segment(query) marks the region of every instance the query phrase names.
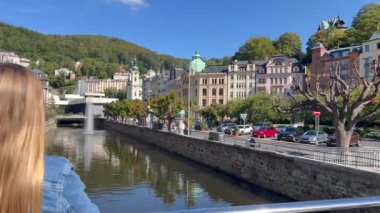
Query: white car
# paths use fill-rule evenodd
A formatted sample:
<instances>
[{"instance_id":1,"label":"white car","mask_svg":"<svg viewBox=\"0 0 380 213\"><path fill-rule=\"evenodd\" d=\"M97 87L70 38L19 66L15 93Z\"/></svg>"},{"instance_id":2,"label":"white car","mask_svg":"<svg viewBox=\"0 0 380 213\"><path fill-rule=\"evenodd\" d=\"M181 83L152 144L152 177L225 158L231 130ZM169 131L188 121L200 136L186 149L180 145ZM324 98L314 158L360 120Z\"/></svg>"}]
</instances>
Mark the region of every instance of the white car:
<instances>
[{"instance_id":1,"label":"white car","mask_svg":"<svg viewBox=\"0 0 380 213\"><path fill-rule=\"evenodd\" d=\"M253 129L250 125L237 125L238 133L241 135L245 135L249 134L248 135L252 133Z\"/></svg>"}]
</instances>

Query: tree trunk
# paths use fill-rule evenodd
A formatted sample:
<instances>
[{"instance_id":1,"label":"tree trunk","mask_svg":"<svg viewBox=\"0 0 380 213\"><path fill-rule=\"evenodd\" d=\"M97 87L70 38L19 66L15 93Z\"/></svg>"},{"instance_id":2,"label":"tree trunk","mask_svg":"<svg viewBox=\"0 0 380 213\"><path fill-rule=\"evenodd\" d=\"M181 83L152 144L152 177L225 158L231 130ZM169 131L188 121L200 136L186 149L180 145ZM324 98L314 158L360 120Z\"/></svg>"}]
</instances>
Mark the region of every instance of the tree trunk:
<instances>
[{"instance_id":1,"label":"tree trunk","mask_svg":"<svg viewBox=\"0 0 380 213\"><path fill-rule=\"evenodd\" d=\"M338 147L347 148L350 146L350 142L353 132L353 128L347 130L345 127L345 124L341 121L336 121L335 124L336 130L335 128L335 133Z\"/></svg>"}]
</instances>

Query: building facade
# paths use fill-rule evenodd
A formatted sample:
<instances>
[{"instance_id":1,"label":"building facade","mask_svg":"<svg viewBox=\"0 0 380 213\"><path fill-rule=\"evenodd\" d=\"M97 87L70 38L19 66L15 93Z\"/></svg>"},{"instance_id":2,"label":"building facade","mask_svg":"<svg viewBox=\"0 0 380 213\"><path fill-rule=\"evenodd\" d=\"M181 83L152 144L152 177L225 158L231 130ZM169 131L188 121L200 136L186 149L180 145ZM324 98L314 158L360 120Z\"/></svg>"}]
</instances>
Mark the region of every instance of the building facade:
<instances>
[{"instance_id":1,"label":"building facade","mask_svg":"<svg viewBox=\"0 0 380 213\"><path fill-rule=\"evenodd\" d=\"M0 52L0 63L12 63L20 65L26 67L30 67L30 60L28 59L19 57L18 55L13 52Z\"/></svg>"},{"instance_id":2,"label":"building facade","mask_svg":"<svg viewBox=\"0 0 380 213\"><path fill-rule=\"evenodd\" d=\"M228 93L229 95L228 100L243 99L247 97L251 94L255 93L256 83L255 79L256 69L256 65L251 61L240 61L234 60L228 67Z\"/></svg>"},{"instance_id":3,"label":"building facade","mask_svg":"<svg viewBox=\"0 0 380 213\"><path fill-rule=\"evenodd\" d=\"M55 76L62 76L66 79L73 80L75 79L75 73L73 71L66 68L59 68L61 69L56 69L55 72Z\"/></svg>"},{"instance_id":4,"label":"building facade","mask_svg":"<svg viewBox=\"0 0 380 213\"><path fill-rule=\"evenodd\" d=\"M115 74L114 72L113 79L116 80L130 80L130 75L132 75L128 72L116 72Z\"/></svg>"},{"instance_id":5,"label":"building facade","mask_svg":"<svg viewBox=\"0 0 380 213\"><path fill-rule=\"evenodd\" d=\"M284 55L274 55L267 61L261 61L256 63L262 66L257 66L257 74L256 78L257 82L257 87L256 92L265 92L269 94L285 94L292 91L292 86L296 83L303 84L302 80L305 73L305 69L299 61L294 58L289 57Z\"/></svg>"},{"instance_id":6,"label":"building facade","mask_svg":"<svg viewBox=\"0 0 380 213\"><path fill-rule=\"evenodd\" d=\"M213 104L227 104L227 80L227 73L228 69L227 66L211 66L207 68L204 61L202 60L200 55L196 52L193 56L189 64L188 69L190 69L181 73L179 78L177 78L175 86L177 94L180 98L186 100L186 104L190 100L196 104L199 108L203 108L209 106Z\"/></svg>"},{"instance_id":7,"label":"building facade","mask_svg":"<svg viewBox=\"0 0 380 213\"><path fill-rule=\"evenodd\" d=\"M127 87L127 81L125 80L104 79L93 79L89 80L85 80L85 89L84 93L104 93L106 89L113 88L117 89L118 90L125 91Z\"/></svg>"},{"instance_id":8,"label":"building facade","mask_svg":"<svg viewBox=\"0 0 380 213\"><path fill-rule=\"evenodd\" d=\"M330 72L336 72L336 67L339 66L341 70L340 73L337 73L343 80L349 84L357 81L358 77L355 71L359 66L360 55L362 51L362 45L356 46L348 47L331 50L327 50L321 43L317 43L312 49L312 61L311 65L309 86L312 91L315 91L317 86L317 78L319 78L319 87L322 91L328 88L330 83Z\"/></svg>"},{"instance_id":9,"label":"building facade","mask_svg":"<svg viewBox=\"0 0 380 213\"><path fill-rule=\"evenodd\" d=\"M368 41L362 44L362 52L360 55L360 74L368 80L371 80L374 74L372 70L372 64L375 60L378 64L380 60L380 32L375 32Z\"/></svg>"}]
</instances>

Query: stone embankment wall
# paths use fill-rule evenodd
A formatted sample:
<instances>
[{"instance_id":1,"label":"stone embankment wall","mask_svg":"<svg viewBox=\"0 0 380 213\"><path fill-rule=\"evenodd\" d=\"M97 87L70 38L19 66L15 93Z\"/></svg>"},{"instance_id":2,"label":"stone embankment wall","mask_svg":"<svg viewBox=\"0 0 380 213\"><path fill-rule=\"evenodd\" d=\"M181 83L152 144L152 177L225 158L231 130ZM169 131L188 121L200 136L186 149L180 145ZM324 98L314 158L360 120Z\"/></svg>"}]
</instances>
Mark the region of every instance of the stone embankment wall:
<instances>
[{"instance_id":1,"label":"stone embankment wall","mask_svg":"<svg viewBox=\"0 0 380 213\"><path fill-rule=\"evenodd\" d=\"M367 196L380 195L380 174L337 165L319 162L295 156L291 156L279 153L254 149L248 149L243 147L224 144L207 140L197 139L149 129L110 122L106 122L105 128L118 131L147 143L154 145L223 172L242 179L253 184L258 185L296 200L309 200Z\"/></svg>"}]
</instances>

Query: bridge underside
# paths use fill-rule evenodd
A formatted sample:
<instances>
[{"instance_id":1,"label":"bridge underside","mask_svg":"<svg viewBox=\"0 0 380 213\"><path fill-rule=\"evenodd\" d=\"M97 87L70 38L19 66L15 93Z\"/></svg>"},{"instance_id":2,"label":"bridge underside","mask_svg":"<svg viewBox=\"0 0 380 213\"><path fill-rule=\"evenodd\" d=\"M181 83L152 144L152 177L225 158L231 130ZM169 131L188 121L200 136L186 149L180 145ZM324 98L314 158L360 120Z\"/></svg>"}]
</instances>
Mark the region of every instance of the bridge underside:
<instances>
[{"instance_id":1,"label":"bridge underside","mask_svg":"<svg viewBox=\"0 0 380 213\"><path fill-rule=\"evenodd\" d=\"M56 123L57 127L66 127L79 128L83 128L85 124L85 118L57 118L57 122ZM94 128L97 129L104 129L104 119L102 118L94 118Z\"/></svg>"}]
</instances>

